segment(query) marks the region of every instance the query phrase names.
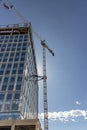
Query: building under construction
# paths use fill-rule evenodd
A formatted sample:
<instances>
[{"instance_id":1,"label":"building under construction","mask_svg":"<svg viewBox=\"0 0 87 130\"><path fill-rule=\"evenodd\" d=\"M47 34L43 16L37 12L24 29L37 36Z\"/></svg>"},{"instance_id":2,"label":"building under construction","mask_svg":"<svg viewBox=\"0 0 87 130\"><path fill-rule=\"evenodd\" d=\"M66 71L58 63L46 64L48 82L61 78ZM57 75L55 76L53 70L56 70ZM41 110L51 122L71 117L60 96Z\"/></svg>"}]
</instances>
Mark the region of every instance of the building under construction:
<instances>
[{"instance_id":1,"label":"building under construction","mask_svg":"<svg viewBox=\"0 0 87 130\"><path fill-rule=\"evenodd\" d=\"M36 75L37 75L37 70L35 54L33 41L32 36L32 34L31 25L26 23L24 24L19 24L3 26L0 27L0 130L41 130L40 124L38 118L38 83L36 77L33 76Z\"/></svg>"}]
</instances>

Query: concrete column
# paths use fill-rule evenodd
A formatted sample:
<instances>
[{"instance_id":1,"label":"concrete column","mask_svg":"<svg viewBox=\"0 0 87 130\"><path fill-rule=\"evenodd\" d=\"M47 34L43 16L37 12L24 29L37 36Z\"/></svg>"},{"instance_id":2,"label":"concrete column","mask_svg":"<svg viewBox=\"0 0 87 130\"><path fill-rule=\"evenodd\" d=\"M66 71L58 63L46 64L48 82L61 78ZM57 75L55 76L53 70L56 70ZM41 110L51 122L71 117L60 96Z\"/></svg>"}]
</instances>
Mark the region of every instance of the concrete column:
<instances>
[{"instance_id":1,"label":"concrete column","mask_svg":"<svg viewBox=\"0 0 87 130\"><path fill-rule=\"evenodd\" d=\"M42 130L40 128L40 124L37 123L35 129L36 130Z\"/></svg>"},{"instance_id":2,"label":"concrete column","mask_svg":"<svg viewBox=\"0 0 87 130\"><path fill-rule=\"evenodd\" d=\"M11 130L15 130L15 124L12 124L11 129Z\"/></svg>"}]
</instances>

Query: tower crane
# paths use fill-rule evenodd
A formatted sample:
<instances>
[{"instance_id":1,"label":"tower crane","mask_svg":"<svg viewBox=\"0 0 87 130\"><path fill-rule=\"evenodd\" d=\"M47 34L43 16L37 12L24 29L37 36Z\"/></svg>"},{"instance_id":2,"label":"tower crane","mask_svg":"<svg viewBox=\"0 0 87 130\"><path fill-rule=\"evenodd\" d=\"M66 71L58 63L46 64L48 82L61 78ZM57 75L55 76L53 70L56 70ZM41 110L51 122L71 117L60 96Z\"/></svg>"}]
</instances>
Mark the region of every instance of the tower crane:
<instances>
[{"instance_id":1,"label":"tower crane","mask_svg":"<svg viewBox=\"0 0 87 130\"><path fill-rule=\"evenodd\" d=\"M47 82L46 69L46 48L52 55L53 56L54 56L54 52L48 47L44 39L42 42L41 40L41 44L43 48L43 99L44 105L43 103L44 107L44 130L48 130L48 106L47 93Z\"/></svg>"},{"instance_id":2,"label":"tower crane","mask_svg":"<svg viewBox=\"0 0 87 130\"><path fill-rule=\"evenodd\" d=\"M38 34L37 32L33 31L33 32L41 42L41 43L43 50L43 76L39 76L34 74L29 77L26 77L26 80L30 81L32 77L35 78L39 79L36 81L43 80L43 99L44 113L44 130L48 130L48 107L47 92L47 82L46 67L46 49L50 52L52 56L54 56L54 52L50 49L46 43L46 41L45 40L41 40L41 38ZM10 1L11 0L5 0L8 2L10 10L11 8L19 18L20 19L23 21L25 22L23 23L28 23L28 22L20 13L14 6Z\"/></svg>"}]
</instances>

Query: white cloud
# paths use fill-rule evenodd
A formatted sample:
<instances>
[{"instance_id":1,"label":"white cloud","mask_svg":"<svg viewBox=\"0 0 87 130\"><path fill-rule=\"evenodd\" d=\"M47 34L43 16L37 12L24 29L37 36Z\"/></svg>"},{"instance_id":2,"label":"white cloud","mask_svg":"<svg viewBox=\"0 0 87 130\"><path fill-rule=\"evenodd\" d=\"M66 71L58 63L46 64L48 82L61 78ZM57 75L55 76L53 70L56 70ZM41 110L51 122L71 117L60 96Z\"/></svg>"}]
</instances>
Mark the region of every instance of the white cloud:
<instances>
[{"instance_id":1,"label":"white cloud","mask_svg":"<svg viewBox=\"0 0 87 130\"><path fill-rule=\"evenodd\" d=\"M83 117L86 121L87 119L87 111L83 110L69 110L71 111L57 112L49 112L48 115L48 119L51 120L58 120L62 122L68 122L69 121L76 122L76 118L81 117ZM39 117L40 119L44 119L44 114L42 113L38 115L40 116Z\"/></svg>"},{"instance_id":2,"label":"white cloud","mask_svg":"<svg viewBox=\"0 0 87 130\"><path fill-rule=\"evenodd\" d=\"M81 104L79 101L76 101L77 106L78 105L82 105Z\"/></svg>"}]
</instances>

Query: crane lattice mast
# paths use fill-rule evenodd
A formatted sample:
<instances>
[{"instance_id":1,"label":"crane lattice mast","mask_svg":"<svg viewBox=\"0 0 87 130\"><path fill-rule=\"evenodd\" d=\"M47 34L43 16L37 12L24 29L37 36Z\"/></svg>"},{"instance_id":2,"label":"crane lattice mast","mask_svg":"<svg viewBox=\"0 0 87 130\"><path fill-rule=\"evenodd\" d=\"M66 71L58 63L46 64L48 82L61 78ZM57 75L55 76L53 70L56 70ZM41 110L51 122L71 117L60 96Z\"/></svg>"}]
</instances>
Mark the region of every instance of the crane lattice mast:
<instances>
[{"instance_id":1,"label":"crane lattice mast","mask_svg":"<svg viewBox=\"0 0 87 130\"><path fill-rule=\"evenodd\" d=\"M46 50L47 48L49 52L54 56L54 55L53 51L49 48L45 42L46 41L41 41L41 44L43 48L43 97L44 103L43 101L44 105L43 103L44 107L44 130L48 130L48 106L47 93L47 82L46 69Z\"/></svg>"},{"instance_id":2,"label":"crane lattice mast","mask_svg":"<svg viewBox=\"0 0 87 130\"><path fill-rule=\"evenodd\" d=\"M48 106L47 93L47 82L46 69L46 49L43 45L43 97L44 103L43 101L44 111L44 130L48 130Z\"/></svg>"}]
</instances>

